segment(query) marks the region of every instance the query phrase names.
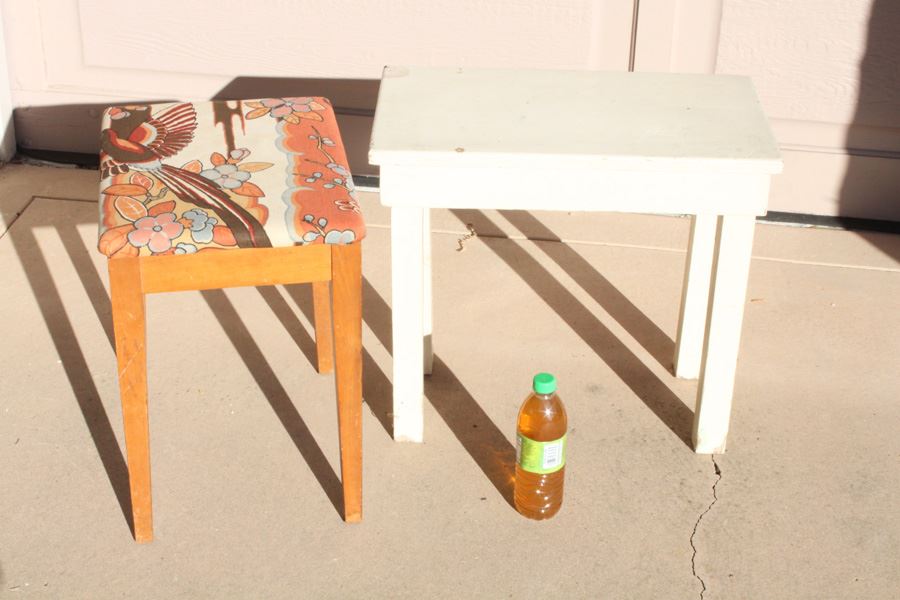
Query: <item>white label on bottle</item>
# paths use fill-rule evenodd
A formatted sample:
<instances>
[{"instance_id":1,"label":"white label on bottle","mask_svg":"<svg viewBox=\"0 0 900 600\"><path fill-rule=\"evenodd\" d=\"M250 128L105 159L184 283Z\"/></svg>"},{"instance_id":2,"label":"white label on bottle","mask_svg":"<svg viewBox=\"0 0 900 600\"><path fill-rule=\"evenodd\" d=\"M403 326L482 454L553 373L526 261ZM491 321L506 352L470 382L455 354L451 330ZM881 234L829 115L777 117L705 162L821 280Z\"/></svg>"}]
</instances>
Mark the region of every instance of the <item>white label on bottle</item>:
<instances>
[{"instance_id":1,"label":"white label on bottle","mask_svg":"<svg viewBox=\"0 0 900 600\"><path fill-rule=\"evenodd\" d=\"M560 441L544 445L543 463L542 465L543 469L552 469L559 466L562 458L563 440L558 440Z\"/></svg>"}]
</instances>

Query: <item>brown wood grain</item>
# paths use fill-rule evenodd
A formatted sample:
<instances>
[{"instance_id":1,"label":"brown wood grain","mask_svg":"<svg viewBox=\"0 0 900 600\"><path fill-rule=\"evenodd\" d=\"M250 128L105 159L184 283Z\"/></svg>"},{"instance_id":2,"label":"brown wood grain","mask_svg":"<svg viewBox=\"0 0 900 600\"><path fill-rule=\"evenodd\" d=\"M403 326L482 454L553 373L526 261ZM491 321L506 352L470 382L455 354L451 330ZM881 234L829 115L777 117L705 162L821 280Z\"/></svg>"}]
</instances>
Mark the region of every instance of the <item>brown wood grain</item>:
<instances>
[{"instance_id":1,"label":"brown wood grain","mask_svg":"<svg viewBox=\"0 0 900 600\"><path fill-rule=\"evenodd\" d=\"M338 401L338 415L341 456L341 467L344 501L344 517L347 522L359 522L362 517L362 434L361 419L362 381L361 332L362 328L361 261L361 243L332 247L332 269L336 386Z\"/></svg>"},{"instance_id":2,"label":"brown wood grain","mask_svg":"<svg viewBox=\"0 0 900 600\"><path fill-rule=\"evenodd\" d=\"M141 258L120 258L108 260L112 312L115 334L119 384L123 416L135 541L148 542L152 540L152 510L147 393L145 304L141 281Z\"/></svg>"},{"instance_id":3,"label":"brown wood grain","mask_svg":"<svg viewBox=\"0 0 900 600\"><path fill-rule=\"evenodd\" d=\"M246 248L211 251L185 255L150 256L141 258L142 284L144 293L213 289L232 287L281 284L303 282L327 281L331 276L331 258L328 246L321 244L317 245L268 248Z\"/></svg>"},{"instance_id":4,"label":"brown wood grain","mask_svg":"<svg viewBox=\"0 0 900 600\"><path fill-rule=\"evenodd\" d=\"M361 399L362 395L361 322L361 248L359 243L348 246L302 246L256 249L242 249L187 255L176 255L110 259L108 263L121 397L122 401L135 538L139 543L153 540L147 395L145 297L146 293L309 282L313 288L318 370L323 373L335 370L345 521L354 522L361 520L362 485Z\"/></svg>"},{"instance_id":5,"label":"brown wood grain","mask_svg":"<svg viewBox=\"0 0 900 600\"><path fill-rule=\"evenodd\" d=\"M320 374L330 373L333 369L334 362L333 357L334 351L332 325L330 287L328 282L312 282L313 293L315 333L317 356L317 369Z\"/></svg>"}]
</instances>

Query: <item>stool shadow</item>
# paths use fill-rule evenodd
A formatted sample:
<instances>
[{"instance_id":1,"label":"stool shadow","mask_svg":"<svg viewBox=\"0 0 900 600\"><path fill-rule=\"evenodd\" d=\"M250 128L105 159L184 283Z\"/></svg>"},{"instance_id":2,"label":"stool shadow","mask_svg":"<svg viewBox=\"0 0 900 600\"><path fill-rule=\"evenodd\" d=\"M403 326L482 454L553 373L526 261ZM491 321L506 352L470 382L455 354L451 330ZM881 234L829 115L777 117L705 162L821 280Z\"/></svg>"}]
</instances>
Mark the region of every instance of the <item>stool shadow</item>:
<instances>
[{"instance_id":1,"label":"stool shadow","mask_svg":"<svg viewBox=\"0 0 900 600\"><path fill-rule=\"evenodd\" d=\"M272 311L313 368L317 368L317 357L315 340L309 335L284 298L274 286L257 286L257 291ZM306 315L311 315L311 297L312 293L311 286L303 286L299 285L283 285L285 290ZM305 298L300 288L305 287L307 291Z\"/></svg>"},{"instance_id":2,"label":"stool shadow","mask_svg":"<svg viewBox=\"0 0 900 600\"><path fill-rule=\"evenodd\" d=\"M21 264L66 376L125 520L133 536L134 532L127 465L85 358L46 260L31 229L21 224L13 223L8 232ZM113 345L110 304L109 299L74 225L56 225L60 237L75 266L96 313L110 341Z\"/></svg>"},{"instance_id":3,"label":"stool shadow","mask_svg":"<svg viewBox=\"0 0 900 600\"><path fill-rule=\"evenodd\" d=\"M30 226L19 220L35 199L95 204L94 200L80 200L40 195L31 199L0 237L9 235L93 442L130 532L134 535L127 463L106 411L47 261ZM290 436L339 514L343 514L342 488L339 480L245 326L223 292L218 290L201 293ZM96 219L55 220L49 210L50 219L44 218L40 225L54 227L96 315L111 348L115 353L115 340L110 299L102 278L76 226L86 224L97 226ZM368 352L363 349L364 399L388 434L392 436L392 385ZM258 291L312 366L316 366L315 343L281 295L272 287L260 287ZM289 285L284 288L311 322L313 314L311 285ZM375 292L371 285L364 281L364 296ZM373 327L390 331L390 313L387 322Z\"/></svg>"},{"instance_id":4,"label":"stool shadow","mask_svg":"<svg viewBox=\"0 0 900 600\"><path fill-rule=\"evenodd\" d=\"M102 327L112 350L115 352L115 340L112 319L112 310L109 296L97 270L94 265L88 250L78 232L75 224L69 223L62 225L56 225L56 230L85 291L89 298L98 321Z\"/></svg>"},{"instance_id":5,"label":"stool shadow","mask_svg":"<svg viewBox=\"0 0 900 600\"><path fill-rule=\"evenodd\" d=\"M299 413L235 308L222 290L207 290L200 293L211 310L267 400L276 416L307 463L339 515L343 515L343 503L341 483L302 417Z\"/></svg>"},{"instance_id":6,"label":"stool shadow","mask_svg":"<svg viewBox=\"0 0 900 600\"><path fill-rule=\"evenodd\" d=\"M512 211L504 210L499 213L531 241L557 242L536 245L575 281L652 356L664 367L673 372L674 341L643 313L584 258L529 212L517 210Z\"/></svg>"},{"instance_id":7,"label":"stool shadow","mask_svg":"<svg viewBox=\"0 0 900 600\"><path fill-rule=\"evenodd\" d=\"M435 354L432 375L425 378L425 394L432 405L465 449L508 504L513 507L513 493L515 449L443 360ZM390 306L365 279L363 289L364 304L363 308L364 318L379 341L390 350L392 337L391 324L392 315ZM386 399L387 411L391 411L392 391L388 386Z\"/></svg>"},{"instance_id":8,"label":"stool shadow","mask_svg":"<svg viewBox=\"0 0 900 600\"><path fill-rule=\"evenodd\" d=\"M392 404L393 389L390 381L375 361L371 354L363 347L362 351L363 369L363 400L390 437L393 437ZM386 316L382 313L372 314L369 302L377 302L373 296L381 298L364 276L362 284L363 296L363 320L374 330L391 332L390 310ZM311 286L299 284L283 286L286 291L309 322L314 322L314 314ZM296 323L291 323L289 317L281 321L290 330L298 329L306 340L297 343L302 348L310 348L303 350L311 364L315 366L317 361L316 356L315 343L302 327L294 314L289 313ZM391 352L390 337L388 334L388 342L384 346Z\"/></svg>"},{"instance_id":9,"label":"stool shadow","mask_svg":"<svg viewBox=\"0 0 900 600\"><path fill-rule=\"evenodd\" d=\"M13 223L8 232L84 420L130 532L134 534L127 464L83 352L48 264L31 229L20 222ZM342 488L339 480L319 447L234 308L220 289L201 293L264 394L273 410L301 453L339 514L343 514ZM77 229L80 222L51 223L41 223L53 226L73 266L113 352L115 345L110 299L99 273ZM364 391L367 403L390 435L391 430L390 409L392 385L368 353L364 351ZM315 343L280 294L272 287L259 287L259 293L312 365L316 365ZM311 286L296 285L284 287L308 318L312 318ZM305 295L300 288L310 290Z\"/></svg>"},{"instance_id":10,"label":"stool shadow","mask_svg":"<svg viewBox=\"0 0 900 600\"><path fill-rule=\"evenodd\" d=\"M471 223L479 233L482 242L521 277L524 282L555 311L558 315L614 372L663 423L688 447L692 449L693 412L645 365L562 284L521 246L506 236L481 210L456 209L451 212L464 223ZM563 258L566 253L550 250Z\"/></svg>"}]
</instances>

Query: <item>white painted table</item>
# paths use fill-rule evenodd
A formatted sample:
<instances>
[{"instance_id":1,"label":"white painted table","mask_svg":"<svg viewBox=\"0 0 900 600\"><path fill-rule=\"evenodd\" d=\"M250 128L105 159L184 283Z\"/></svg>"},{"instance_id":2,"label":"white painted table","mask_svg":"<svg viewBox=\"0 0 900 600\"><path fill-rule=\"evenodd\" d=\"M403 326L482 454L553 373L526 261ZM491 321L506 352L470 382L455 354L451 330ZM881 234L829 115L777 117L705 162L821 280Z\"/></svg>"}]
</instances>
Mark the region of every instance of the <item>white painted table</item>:
<instances>
[{"instance_id":1,"label":"white painted table","mask_svg":"<svg viewBox=\"0 0 900 600\"><path fill-rule=\"evenodd\" d=\"M693 215L674 359L676 376L700 379L692 436L697 453L720 453L725 449L756 215L766 214L770 176L782 170L780 155L749 78L729 76L529 70L486 70L386 67L381 85L368 158L381 169L381 202L391 208L393 340L394 432L395 440L423 441L423 370L431 371L431 276L429 208L595 211ZM540 174L553 171L552 180Z\"/></svg>"}]
</instances>

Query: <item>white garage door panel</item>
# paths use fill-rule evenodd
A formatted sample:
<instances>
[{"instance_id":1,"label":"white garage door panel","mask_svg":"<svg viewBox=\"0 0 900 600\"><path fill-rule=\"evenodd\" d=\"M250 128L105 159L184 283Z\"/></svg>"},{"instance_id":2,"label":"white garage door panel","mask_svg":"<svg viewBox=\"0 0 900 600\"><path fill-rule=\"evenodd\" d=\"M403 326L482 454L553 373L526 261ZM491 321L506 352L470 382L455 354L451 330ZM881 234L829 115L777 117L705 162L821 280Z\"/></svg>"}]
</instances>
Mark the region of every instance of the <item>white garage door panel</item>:
<instances>
[{"instance_id":1,"label":"white garage door panel","mask_svg":"<svg viewBox=\"0 0 900 600\"><path fill-rule=\"evenodd\" d=\"M410 0L333 0L204 1L164 0L140 4L115 0L3 0L3 9L15 26L7 25L7 45L12 47L13 91L43 91L63 97L67 94L144 97L167 95L196 98L211 96L237 75L378 79L384 64L399 64L623 69L627 66L630 39L631 0L494 0L457 0L453 2Z\"/></svg>"},{"instance_id":2,"label":"white garage door panel","mask_svg":"<svg viewBox=\"0 0 900 600\"><path fill-rule=\"evenodd\" d=\"M9 54L11 94L16 110L15 121L20 146L95 153L98 115L103 105L131 100L231 98L274 95L326 95L341 109L353 109L341 119L353 125L345 141L352 157L366 154L368 129L358 111L373 111L382 67L387 64L490 66L624 70L628 66L634 0L174 0L137 3L120 0L0 0L5 20L4 35ZM366 174L375 172L370 166L352 165Z\"/></svg>"},{"instance_id":3,"label":"white garage door panel","mask_svg":"<svg viewBox=\"0 0 900 600\"><path fill-rule=\"evenodd\" d=\"M157 0L138 23L134 23L136 11L132 2L101 1L79 2L85 66L219 74L251 73L262 75L378 78L383 64L415 61L430 64L483 64L488 56L497 65L584 68L590 42L591 2L532 0L430 2L419 0L333 0L326 2L315 0L188 2L181 0Z\"/></svg>"},{"instance_id":4,"label":"white garage door panel","mask_svg":"<svg viewBox=\"0 0 900 600\"><path fill-rule=\"evenodd\" d=\"M773 183L769 210L900 220L900 78L900 1L884 0L724 0L716 72L751 75L784 154L785 170Z\"/></svg>"}]
</instances>

